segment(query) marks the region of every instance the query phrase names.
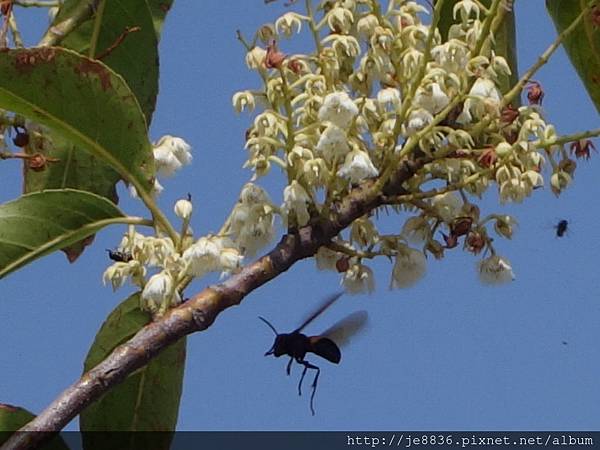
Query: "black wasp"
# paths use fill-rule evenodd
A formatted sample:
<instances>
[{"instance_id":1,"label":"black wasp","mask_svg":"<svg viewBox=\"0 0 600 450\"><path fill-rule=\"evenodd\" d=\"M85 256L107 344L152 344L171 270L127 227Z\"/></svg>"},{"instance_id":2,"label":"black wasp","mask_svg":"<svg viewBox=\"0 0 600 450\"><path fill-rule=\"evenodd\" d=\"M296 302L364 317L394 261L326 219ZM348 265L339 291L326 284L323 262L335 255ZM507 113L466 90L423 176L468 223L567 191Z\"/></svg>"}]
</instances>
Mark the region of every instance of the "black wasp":
<instances>
[{"instance_id":1,"label":"black wasp","mask_svg":"<svg viewBox=\"0 0 600 450\"><path fill-rule=\"evenodd\" d=\"M133 260L133 256L129 253L120 251L115 251L108 249L105 250L109 253L109 258L114 261L119 262L125 262L125 263L129 262Z\"/></svg>"},{"instance_id":2,"label":"black wasp","mask_svg":"<svg viewBox=\"0 0 600 450\"><path fill-rule=\"evenodd\" d=\"M568 229L569 224L568 220L564 219L563 219L558 222L559 223L553 227L556 231L556 236L559 237L563 237L567 231Z\"/></svg>"},{"instance_id":3,"label":"black wasp","mask_svg":"<svg viewBox=\"0 0 600 450\"><path fill-rule=\"evenodd\" d=\"M298 386L298 394L301 395L302 383L309 368L316 371L312 386L312 391L310 401L310 408L313 415L315 414L313 403L320 372L320 368L305 359L307 353L313 353L335 364L339 364L341 360L341 353L338 345L342 345L367 323L367 313L363 311L358 311L346 317L320 335L310 336L300 333L303 329L335 302L342 294L341 292L328 297L325 302L296 329L290 333L279 334L275 328L264 317L258 317L272 329L276 337L271 349L266 352L265 356L272 355L279 357L285 355L291 357L286 368L286 373L290 375L292 362L295 361L304 367Z\"/></svg>"}]
</instances>

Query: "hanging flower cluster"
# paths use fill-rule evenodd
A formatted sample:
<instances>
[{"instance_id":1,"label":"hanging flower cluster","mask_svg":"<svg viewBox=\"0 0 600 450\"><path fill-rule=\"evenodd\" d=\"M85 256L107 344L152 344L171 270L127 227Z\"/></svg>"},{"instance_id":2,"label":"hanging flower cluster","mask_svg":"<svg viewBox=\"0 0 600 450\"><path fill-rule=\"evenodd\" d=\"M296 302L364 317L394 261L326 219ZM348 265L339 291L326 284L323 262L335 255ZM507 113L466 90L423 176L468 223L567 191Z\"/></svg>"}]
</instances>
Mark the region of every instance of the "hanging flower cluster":
<instances>
[{"instance_id":1,"label":"hanging flower cluster","mask_svg":"<svg viewBox=\"0 0 600 450\"><path fill-rule=\"evenodd\" d=\"M547 123L541 106L544 95L541 83L525 79L512 89L503 85L512 73L507 61L496 51L495 29L510 2L494 0L488 9L473 0L456 1L453 10L455 22L444 36L436 26L441 2L425 6L410 0L321 0L315 10L310 0L304 13L289 11L274 22L260 27L252 44L239 37L246 48L246 65L262 79L261 87L237 92L232 100L235 111L253 113L252 123L246 134L247 159L244 166L253 173L220 231L194 239L189 224L192 212L190 199L177 201L174 212L182 221L182 231L175 242L159 229L156 237L141 236L132 227L117 250L132 256L126 261L119 261L108 268L103 278L116 289L129 280L141 289L142 307L159 315L181 301L181 290L193 279L215 271L226 275L239 269L245 257L252 257L274 239L276 215L289 230L332 215L335 204L362 183L382 189L407 162L420 161L416 173L385 201L385 206L358 219L314 256L318 269L339 271L343 287L350 293L373 292L376 281L367 260L382 256L392 261L390 288L408 288L425 276L428 255L441 259L446 251L458 247L483 258L476 265L481 282L499 284L515 279L509 260L496 254L491 233L510 239L517 222L503 213L482 216L475 201L492 186L502 203L523 201L544 184L544 166L549 166L549 185L557 195L571 183L576 165L552 125ZM158 176L169 177L191 161L190 147L181 139L166 135L153 146ZM287 180L278 196L282 199L278 207L255 181L269 174L275 166ZM314 51L304 54L286 54L284 40L304 31L313 42ZM383 212L397 213L401 221L392 234L380 231L378 217ZM588 158L594 145L582 139L569 148L577 158ZM528 106L519 106L518 94L526 86ZM422 19L433 12L431 21ZM155 192L163 189L157 181Z\"/></svg>"},{"instance_id":2,"label":"hanging flower cluster","mask_svg":"<svg viewBox=\"0 0 600 450\"><path fill-rule=\"evenodd\" d=\"M201 277L211 272L220 272L225 275L239 268L243 257L230 239L225 237L209 235L194 239L189 224L193 209L191 201L187 198L176 201L174 208L175 215L182 220L182 231L176 244L169 236L146 236L136 231L135 227L131 226L123 238L117 250L121 260L108 267L103 276L105 284L110 283L115 291L129 281L141 289L140 302L143 309L158 315L164 314L168 308L182 303L181 292L193 277ZM152 271L153 275L147 278L147 274Z\"/></svg>"},{"instance_id":3,"label":"hanging flower cluster","mask_svg":"<svg viewBox=\"0 0 600 450\"><path fill-rule=\"evenodd\" d=\"M245 145L248 156L245 166L253 171L255 180L268 174L275 165L288 177L280 210L268 204L262 224L272 223L272 213L279 213L287 227L304 226L315 216L327 217L329 207L365 180L378 178L383 184L405 161L424 156L428 162L404 185L406 193L391 200L392 209L405 218L401 233L381 236L372 216L356 220L346 237L340 234L329 248L320 250L316 257L318 267L342 272L342 284L351 292L371 292L374 288L373 274L364 260L384 255L394 260L390 285L393 289L411 286L425 274L427 253L441 259L445 250L459 246L474 254L492 254L478 265L481 281L493 283L514 279L509 262L496 255L487 227L491 224L498 235L510 239L516 220L496 213L483 218L473 200L495 185L501 202L521 202L544 184L543 165L550 160L550 187L557 195L571 182L575 164L564 150L552 145L558 140L554 126L547 124L540 106L543 95L539 82L529 83L529 106L517 106L517 93L502 94L501 83L512 73L507 61L494 50L494 17L506 12L506 3L494 2L486 11L474 0L457 1L453 10L455 22L445 36L422 18L433 11L412 0L390 0L385 10L379 0L321 0L314 14L309 1L305 13L289 11L257 32L258 45L247 44L246 64L264 81L261 88L238 92L232 97L235 111L256 111ZM305 31L313 41L314 52L305 54L284 54L285 39ZM236 222L241 210L238 204L229 222ZM261 245L267 242L265 231L257 231ZM589 155L578 148L572 152Z\"/></svg>"}]
</instances>

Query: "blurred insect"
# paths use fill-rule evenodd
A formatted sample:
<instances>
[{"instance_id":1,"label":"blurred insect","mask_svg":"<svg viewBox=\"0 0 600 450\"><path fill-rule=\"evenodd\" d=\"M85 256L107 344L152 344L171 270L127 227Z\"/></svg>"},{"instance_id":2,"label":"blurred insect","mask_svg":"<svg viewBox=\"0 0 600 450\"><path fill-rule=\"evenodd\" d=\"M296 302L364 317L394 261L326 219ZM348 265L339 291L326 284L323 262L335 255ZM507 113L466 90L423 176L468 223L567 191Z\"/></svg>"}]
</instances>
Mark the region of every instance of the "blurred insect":
<instances>
[{"instance_id":1,"label":"blurred insect","mask_svg":"<svg viewBox=\"0 0 600 450\"><path fill-rule=\"evenodd\" d=\"M109 258L114 261L119 262L125 262L125 263L129 262L133 260L133 256L129 253L120 251L115 251L108 249L105 250L109 253Z\"/></svg>"},{"instance_id":2,"label":"blurred insect","mask_svg":"<svg viewBox=\"0 0 600 450\"><path fill-rule=\"evenodd\" d=\"M341 360L341 353L338 345L343 345L367 323L367 313L363 311L358 311L349 315L321 334L314 336L308 336L300 332L322 313L343 294L340 292L328 297L326 301L296 329L290 333L279 334L272 324L262 317L258 317L269 326L276 336L275 340L271 348L266 352L265 356L273 355L277 357L285 355L290 357L286 370L287 375L290 375L292 362L295 361L304 367L298 386L298 394L302 396L302 383L308 369L314 369L316 373L311 386L312 390L310 401L310 409L313 416L315 414L314 405L314 398L320 373L320 368L305 359L307 353L313 353L335 364L339 364Z\"/></svg>"},{"instance_id":3,"label":"blurred insect","mask_svg":"<svg viewBox=\"0 0 600 450\"><path fill-rule=\"evenodd\" d=\"M560 238L561 237L562 237L567 233L569 224L568 220L564 219L562 219L553 227L556 231L556 236Z\"/></svg>"}]
</instances>

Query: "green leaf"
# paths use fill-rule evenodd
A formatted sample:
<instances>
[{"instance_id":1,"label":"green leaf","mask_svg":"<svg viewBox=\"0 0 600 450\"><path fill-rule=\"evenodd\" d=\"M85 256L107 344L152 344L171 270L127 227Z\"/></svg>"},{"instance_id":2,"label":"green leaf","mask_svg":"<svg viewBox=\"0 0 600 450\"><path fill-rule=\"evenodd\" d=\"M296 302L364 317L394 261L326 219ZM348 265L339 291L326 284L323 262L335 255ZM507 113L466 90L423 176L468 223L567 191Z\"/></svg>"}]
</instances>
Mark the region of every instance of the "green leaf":
<instances>
[{"instance_id":1,"label":"green leaf","mask_svg":"<svg viewBox=\"0 0 600 450\"><path fill-rule=\"evenodd\" d=\"M502 77L499 81L501 93L505 93L511 89L518 81L518 68L516 38L516 31L514 10L506 13L501 25L495 36L496 44L496 54L505 58L511 69L512 73L509 77ZM438 26L444 40L447 40L450 27L455 23L453 15L453 9L455 5L459 0L446 0L443 6L440 21ZM482 0L483 5L487 7L491 6L492 0ZM514 99L515 107L519 99Z\"/></svg>"},{"instance_id":2,"label":"green leaf","mask_svg":"<svg viewBox=\"0 0 600 450\"><path fill-rule=\"evenodd\" d=\"M66 190L50 190L23 196L16 200L0 205L0 278L40 257L84 239L111 223L120 222L124 216L116 206L104 198L84 191Z\"/></svg>"},{"instance_id":3,"label":"green leaf","mask_svg":"<svg viewBox=\"0 0 600 450\"><path fill-rule=\"evenodd\" d=\"M571 34L564 39L563 45L570 60L584 84L587 91L598 112L600 113L600 26L593 24L593 15L589 12ZM585 0L546 0L546 7L559 33L565 30L582 12L589 1Z\"/></svg>"},{"instance_id":4,"label":"green leaf","mask_svg":"<svg viewBox=\"0 0 600 450\"><path fill-rule=\"evenodd\" d=\"M176 425L182 388L186 350L186 339L181 339L152 360L148 365L132 374L122 383L114 388L80 414L80 427L82 432L95 431L173 431ZM109 316L98 333L85 361L84 372L89 370L105 359L114 348L131 338L134 334L151 321L151 316L139 309L139 293L135 293L119 305ZM169 449L172 433L157 434L135 433L130 436L136 442L128 448ZM83 434L85 450L112 448L106 440L112 438L102 433Z\"/></svg>"},{"instance_id":5,"label":"green leaf","mask_svg":"<svg viewBox=\"0 0 600 450\"><path fill-rule=\"evenodd\" d=\"M105 0L104 8L98 7L93 17L84 22L61 41L61 46L74 50L83 55L101 59L105 64L123 77L137 98L148 122L150 122L155 107L158 90L159 67L158 40L152 13L146 0ZM67 0L54 21L61 22L70 16L81 0ZM94 43L94 28L98 22L99 27L97 37ZM95 49L95 55L89 55L92 45ZM138 31L127 33L127 30L138 27Z\"/></svg>"},{"instance_id":6,"label":"green leaf","mask_svg":"<svg viewBox=\"0 0 600 450\"><path fill-rule=\"evenodd\" d=\"M2 445L10 436L14 432L35 418L35 415L22 408L6 404L0 404L0 445ZM63 440L58 435L45 445L41 450L68 450L69 448Z\"/></svg>"},{"instance_id":7,"label":"green leaf","mask_svg":"<svg viewBox=\"0 0 600 450\"><path fill-rule=\"evenodd\" d=\"M48 130L48 136L52 145L46 145L42 143L42 147L30 146L30 151L38 151L51 158L58 159L58 162L51 163L42 171L35 171L28 168L27 164L24 164L24 193L38 192L49 189L61 189L70 188L92 192L108 199L117 205L118 201L116 185L122 177L107 164L102 162L87 152L77 150L75 146L52 130ZM71 263L82 253L86 245L93 241L93 235L91 237L63 249Z\"/></svg>"},{"instance_id":8,"label":"green leaf","mask_svg":"<svg viewBox=\"0 0 600 450\"><path fill-rule=\"evenodd\" d=\"M147 137L146 122L135 97L123 79L102 63L82 56L72 51L55 47L3 51L0 61L0 108L18 113L38 123L52 128L73 144L111 165L125 180L133 182L146 191L150 191L155 171L151 145Z\"/></svg>"},{"instance_id":9,"label":"green leaf","mask_svg":"<svg viewBox=\"0 0 600 450\"><path fill-rule=\"evenodd\" d=\"M160 37L166 15L173 6L174 0L146 0L149 6L152 14L156 34Z\"/></svg>"},{"instance_id":10,"label":"green leaf","mask_svg":"<svg viewBox=\"0 0 600 450\"><path fill-rule=\"evenodd\" d=\"M174 0L108 0L105 6L99 23L100 27L96 43L96 57L116 43L127 28L139 27L139 30L124 37L123 41L103 58L103 62L123 77L137 98L149 125L155 107L158 90L159 67L158 62L158 36L166 15ZM70 188L89 191L105 197L118 204L116 185L121 177L106 163L89 154L79 151L72 143L58 137L56 133L50 135L52 144L46 148L44 154L60 161L50 165L47 170L38 173L25 167L24 193L28 193L46 189ZM88 57L96 18L90 18L73 31L61 42L61 46L67 47ZM56 21L61 21L69 17L81 0L67 0L60 9ZM80 242L66 249L69 260L74 259L84 250L85 242Z\"/></svg>"}]
</instances>

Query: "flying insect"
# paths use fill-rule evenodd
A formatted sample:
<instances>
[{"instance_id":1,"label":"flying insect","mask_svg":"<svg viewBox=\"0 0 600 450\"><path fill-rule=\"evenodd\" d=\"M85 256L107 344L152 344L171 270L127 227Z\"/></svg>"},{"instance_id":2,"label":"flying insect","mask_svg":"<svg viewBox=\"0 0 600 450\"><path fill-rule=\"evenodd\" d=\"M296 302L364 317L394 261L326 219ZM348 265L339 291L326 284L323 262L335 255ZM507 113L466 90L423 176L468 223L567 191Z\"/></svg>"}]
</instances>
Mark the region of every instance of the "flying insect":
<instances>
[{"instance_id":1,"label":"flying insect","mask_svg":"<svg viewBox=\"0 0 600 450\"><path fill-rule=\"evenodd\" d=\"M553 227L556 231L556 236L560 238L564 236L568 229L569 224L568 220L564 219L562 219Z\"/></svg>"},{"instance_id":2,"label":"flying insect","mask_svg":"<svg viewBox=\"0 0 600 450\"><path fill-rule=\"evenodd\" d=\"M312 415L315 415L314 400L320 371L319 367L306 360L307 353L312 353L323 358L332 363L339 364L341 360L341 352L338 345L344 345L349 338L361 329L367 323L367 313L363 311L358 311L349 315L321 334L313 336L308 336L302 333L302 330L321 314L341 296L342 291L331 296L295 330L290 333L278 333L274 326L263 317L258 318L270 327L276 336L272 346L264 355L279 357L286 355L290 357L286 370L287 375L290 375L293 361L304 367L298 386L298 394L302 396L302 383L308 370L311 369L316 371L311 387L310 408Z\"/></svg>"}]
</instances>

